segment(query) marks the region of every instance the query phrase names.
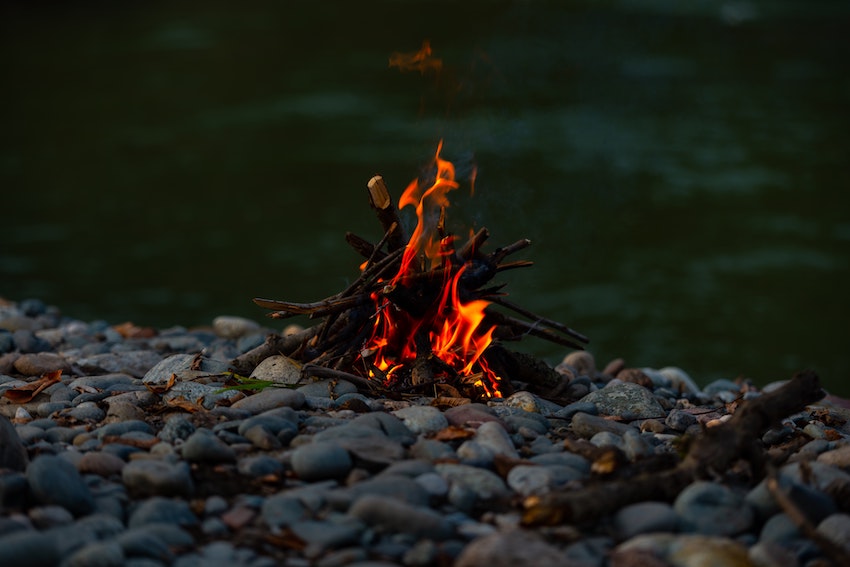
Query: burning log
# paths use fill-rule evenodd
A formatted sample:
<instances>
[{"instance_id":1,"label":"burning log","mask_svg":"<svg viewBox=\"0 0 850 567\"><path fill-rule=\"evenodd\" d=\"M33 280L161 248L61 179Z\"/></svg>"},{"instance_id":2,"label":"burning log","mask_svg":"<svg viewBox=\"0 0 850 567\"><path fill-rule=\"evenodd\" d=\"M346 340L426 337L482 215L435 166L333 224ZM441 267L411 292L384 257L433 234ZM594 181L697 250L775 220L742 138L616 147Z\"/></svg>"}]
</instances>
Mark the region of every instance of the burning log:
<instances>
[{"instance_id":1,"label":"burning log","mask_svg":"<svg viewBox=\"0 0 850 567\"><path fill-rule=\"evenodd\" d=\"M490 231L482 227L457 249L455 236L446 231L447 193L457 188L453 165L439 157L440 147L434 159L436 171L430 187L415 180L405 190L396 209L383 178L376 174L367 184L369 202L385 232L378 244L348 232L345 239L364 259L359 277L343 291L320 301L305 303L258 298L253 301L259 306L270 310L269 317L280 319L300 315L324 321L293 338L269 338L266 344L235 360L233 365L245 374L265 356L281 353L300 359L312 375L348 379L364 391L398 392L415 390L432 384L446 383L471 398L498 396L511 392L510 378L554 388L560 377L543 363L531 363L495 344L499 341L516 340L529 335L578 350L589 341L585 336L560 323L535 314L503 298L502 285L489 283L499 272L533 265L527 261L504 262L507 257L531 245L527 238L485 254L483 249L490 237ZM418 223L408 240L403 230L398 210L408 206L415 207ZM496 307L504 307L529 320L524 320L496 311Z\"/></svg>"}]
</instances>

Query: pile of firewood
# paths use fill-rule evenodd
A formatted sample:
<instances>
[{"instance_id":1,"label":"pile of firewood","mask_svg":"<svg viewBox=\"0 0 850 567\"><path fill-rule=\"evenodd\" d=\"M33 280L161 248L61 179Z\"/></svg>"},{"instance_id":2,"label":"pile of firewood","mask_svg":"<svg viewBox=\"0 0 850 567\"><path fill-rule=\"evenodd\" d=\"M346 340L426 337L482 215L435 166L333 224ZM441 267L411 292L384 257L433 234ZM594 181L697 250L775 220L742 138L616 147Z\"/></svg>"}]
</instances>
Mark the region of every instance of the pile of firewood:
<instances>
[{"instance_id":1,"label":"pile of firewood","mask_svg":"<svg viewBox=\"0 0 850 567\"><path fill-rule=\"evenodd\" d=\"M256 305L271 310L269 316L276 319L302 316L321 321L291 336L269 336L265 344L233 361L237 372L248 373L267 356L283 354L304 364L304 372L314 376L345 378L357 384L360 389L390 395L408 392L419 393L436 388L447 396L478 398L506 395L513 391L512 381L532 384L543 390L557 386L562 378L544 363L524 354L507 350L502 343L532 336L574 349L582 349L589 339L565 325L538 315L506 299L502 284L492 284L493 277L504 271L532 266L530 260L507 261L508 257L528 247L532 243L526 238L486 253L483 249L490 235L486 228L480 229L459 247L454 246L457 238L445 231L445 207L441 207L434 227L429 227L439 240L439 260L429 262L404 232L398 211L381 176L375 176L367 183L369 202L383 228L384 237L377 244L351 233L346 234L346 241L365 259L359 277L349 286L335 295L313 303L305 303L255 298ZM376 319L383 308L402 313L408 321L430 320L443 315L438 305L445 297L447 282L453 282L458 301L462 304L483 300L487 302L480 328L490 330L492 339L479 355L482 365L498 376L498 384L489 386L481 381L481 372L462 372L432 352L428 334L429 326L416 324L414 359L393 370L392 377L372 363L368 343L375 333Z\"/></svg>"}]
</instances>

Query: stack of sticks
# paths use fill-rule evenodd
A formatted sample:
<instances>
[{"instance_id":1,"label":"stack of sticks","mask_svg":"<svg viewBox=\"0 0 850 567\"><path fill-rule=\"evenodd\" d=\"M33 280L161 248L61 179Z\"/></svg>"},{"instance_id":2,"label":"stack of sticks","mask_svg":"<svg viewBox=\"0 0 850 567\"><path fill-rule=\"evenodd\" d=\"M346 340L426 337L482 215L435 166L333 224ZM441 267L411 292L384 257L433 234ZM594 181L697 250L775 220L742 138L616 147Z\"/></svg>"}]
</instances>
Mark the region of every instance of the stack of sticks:
<instances>
[{"instance_id":1,"label":"stack of sticks","mask_svg":"<svg viewBox=\"0 0 850 567\"><path fill-rule=\"evenodd\" d=\"M364 358L363 348L373 330L376 313L376 297L385 298L396 308L416 317L424 315L438 298L447 280L463 270L458 282L458 292L462 303L477 300L488 301L483 325L494 328L493 337L499 341L514 340L530 335L573 349L582 349L589 339L565 325L534 313L506 299L502 290L504 284L488 285L496 274L509 270L530 267L534 263L524 260L506 261L507 257L530 246L530 240L523 239L485 254L481 250L490 235L486 228L478 229L459 249L454 246L455 239L445 232L445 208L441 212L435 228L441 243L441 263L427 268L424 256L416 259L401 280L394 278L401 268L403 255L410 244L383 178L375 175L367 184L369 201L384 231L383 238L375 244L353 233L346 233L346 240L365 260L358 278L343 290L320 301L308 303L256 298L253 303L271 311L267 316L276 319L304 316L323 321L290 337L272 336L260 347L233 361L237 371L248 372L267 356L281 353L307 364L311 374L347 378L370 390L381 389L375 368L356 368L353 363ZM426 340L417 339L417 361L412 365L410 377L413 386L433 381L435 373L452 378L459 378L432 356ZM514 314L505 314L497 306Z\"/></svg>"}]
</instances>

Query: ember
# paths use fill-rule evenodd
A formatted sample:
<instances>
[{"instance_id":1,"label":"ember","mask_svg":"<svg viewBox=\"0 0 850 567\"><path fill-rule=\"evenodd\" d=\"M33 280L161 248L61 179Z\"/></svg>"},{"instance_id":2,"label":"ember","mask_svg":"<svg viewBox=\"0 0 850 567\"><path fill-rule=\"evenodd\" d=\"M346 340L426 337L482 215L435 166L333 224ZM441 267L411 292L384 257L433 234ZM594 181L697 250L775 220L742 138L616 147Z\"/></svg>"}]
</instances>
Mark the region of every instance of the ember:
<instances>
[{"instance_id":1,"label":"ember","mask_svg":"<svg viewBox=\"0 0 850 567\"><path fill-rule=\"evenodd\" d=\"M527 238L485 254L481 250L490 235L485 227L472 235L462 247L456 248L457 237L445 230L446 209L451 205L447 195L460 187L453 164L440 157L442 141L433 159L433 176L426 182L413 180L402 195L396 210L383 179L377 175L368 182L369 201L384 229L384 237L376 245L349 232L345 238L364 258L359 278L344 291L318 302L306 304L256 298L255 304L274 311L269 315L275 319L307 314L310 318L325 317L322 323L295 336L274 338L242 360L248 365L257 365L259 356L282 353L305 363L304 374L350 379L363 388L397 394L430 388L447 397L490 398L512 392L511 380L521 380L553 386L559 381L553 370L536 361L531 364L519 354L504 349L498 343L532 335L580 350L588 339L564 325L536 315L504 299L503 284L486 286L498 272L533 265L527 261L504 262L506 257L531 245ZM409 239L405 237L397 211L413 206L418 221ZM505 307L531 320L525 321L494 310L493 306Z\"/></svg>"}]
</instances>

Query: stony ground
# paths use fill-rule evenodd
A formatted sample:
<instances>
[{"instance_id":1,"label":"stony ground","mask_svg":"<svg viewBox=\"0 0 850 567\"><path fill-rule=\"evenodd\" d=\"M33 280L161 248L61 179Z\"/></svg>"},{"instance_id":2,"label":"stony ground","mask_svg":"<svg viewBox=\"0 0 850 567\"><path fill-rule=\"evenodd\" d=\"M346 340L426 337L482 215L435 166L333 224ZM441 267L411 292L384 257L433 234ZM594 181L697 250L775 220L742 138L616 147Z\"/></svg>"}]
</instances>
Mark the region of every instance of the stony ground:
<instances>
[{"instance_id":1,"label":"stony ground","mask_svg":"<svg viewBox=\"0 0 850 567\"><path fill-rule=\"evenodd\" d=\"M281 383L258 391L224 390L230 360L262 343L269 330L239 318L219 317L206 329L150 329L69 319L37 300L0 303L0 565L257 566L473 566L564 565L587 566L839 566L850 551L850 414L846 401L830 397L776 424L759 440L778 467L779 488L792 504L781 503L763 480L739 470L717 471L713 478L695 480L671 502L652 500L625 506L591 523L528 525L529 504L592 485L662 456L674 461L685 439L727 420L739 405L781 385L781 381L759 390L725 379L700 387L680 368L636 369L616 361L600 372L590 353L569 353L560 367L570 404L561 406L522 390L505 399L440 408L432 398L373 399L345 381L310 380L299 382L290 360L277 359L257 369L257 377Z\"/></svg>"}]
</instances>

